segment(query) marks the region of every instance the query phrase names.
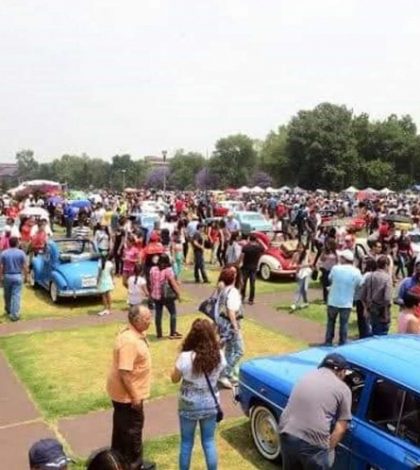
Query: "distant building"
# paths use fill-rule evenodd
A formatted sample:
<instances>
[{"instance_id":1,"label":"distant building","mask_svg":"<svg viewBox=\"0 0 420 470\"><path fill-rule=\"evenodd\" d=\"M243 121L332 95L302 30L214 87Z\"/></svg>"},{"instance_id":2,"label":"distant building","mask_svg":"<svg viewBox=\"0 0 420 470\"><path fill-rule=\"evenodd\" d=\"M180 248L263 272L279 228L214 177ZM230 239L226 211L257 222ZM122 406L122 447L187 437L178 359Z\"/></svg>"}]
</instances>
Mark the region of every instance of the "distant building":
<instances>
[{"instance_id":1,"label":"distant building","mask_svg":"<svg viewBox=\"0 0 420 470\"><path fill-rule=\"evenodd\" d=\"M145 162L153 168L168 167L169 163L168 159L167 157L165 162L162 156L145 156L144 158Z\"/></svg>"},{"instance_id":2,"label":"distant building","mask_svg":"<svg viewBox=\"0 0 420 470\"><path fill-rule=\"evenodd\" d=\"M17 180L18 169L18 165L15 163L0 163L0 184L9 184L16 180Z\"/></svg>"}]
</instances>

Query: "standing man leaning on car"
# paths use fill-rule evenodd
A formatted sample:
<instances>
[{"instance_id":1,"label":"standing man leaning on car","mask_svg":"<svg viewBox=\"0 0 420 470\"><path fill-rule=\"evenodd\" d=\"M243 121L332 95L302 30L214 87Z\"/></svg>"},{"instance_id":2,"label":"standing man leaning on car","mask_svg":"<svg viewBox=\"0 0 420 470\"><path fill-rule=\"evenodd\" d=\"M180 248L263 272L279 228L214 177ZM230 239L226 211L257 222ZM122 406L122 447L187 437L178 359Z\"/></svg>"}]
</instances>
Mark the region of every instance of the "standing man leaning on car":
<instances>
[{"instance_id":1,"label":"standing man leaning on car","mask_svg":"<svg viewBox=\"0 0 420 470\"><path fill-rule=\"evenodd\" d=\"M316 370L308 373L296 384L290 396L286 407L281 416L279 428L281 437L282 455L282 470L326 470L331 469L334 463L335 449L343 437L351 420L351 406L352 400L350 388L343 381L346 373L347 365L346 360L339 354L333 353L327 355Z\"/></svg>"},{"instance_id":2,"label":"standing man leaning on car","mask_svg":"<svg viewBox=\"0 0 420 470\"><path fill-rule=\"evenodd\" d=\"M112 439L112 448L120 453L128 463L130 470L150 470L155 468L154 463L146 463L143 458L142 434L144 423L143 401L150 396L151 372L151 357L146 336L146 332L151 322L151 314L148 308L141 306L135 306L130 308L128 316L129 324L118 334L114 348L112 367L108 379L107 389L114 408Z\"/></svg>"}]
</instances>

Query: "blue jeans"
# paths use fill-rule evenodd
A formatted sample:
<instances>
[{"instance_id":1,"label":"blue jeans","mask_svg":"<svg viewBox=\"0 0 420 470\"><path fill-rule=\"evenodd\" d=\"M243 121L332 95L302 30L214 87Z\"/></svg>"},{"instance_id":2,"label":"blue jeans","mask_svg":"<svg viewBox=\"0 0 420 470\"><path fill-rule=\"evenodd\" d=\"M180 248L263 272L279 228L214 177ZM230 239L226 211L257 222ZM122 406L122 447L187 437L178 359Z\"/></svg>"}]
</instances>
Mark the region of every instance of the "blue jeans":
<instances>
[{"instance_id":1,"label":"blue jeans","mask_svg":"<svg viewBox=\"0 0 420 470\"><path fill-rule=\"evenodd\" d=\"M20 274L4 274L4 300L6 313L9 315L12 320L18 320L20 316L20 308L21 294L23 282L22 275Z\"/></svg>"},{"instance_id":2,"label":"blue jeans","mask_svg":"<svg viewBox=\"0 0 420 470\"><path fill-rule=\"evenodd\" d=\"M200 426L201 443L203 449L208 470L217 470L217 454L215 442L216 415L204 419L196 420L188 419L184 417L180 416L180 428L181 440L179 460L179 470L189 470L194 442L195 432L197 424L198 422Z\"/></svg>"},{"instance_id":3,"label":"blue jeans","mask_svg":"<svg viewBox=\"0 0 420 470\"><path fill-rule=\"evenodd\" d=\"M348 330L348 325L351 309L352 308L340 308L332 306L328 306L327 311L327 323L325 343L328 345L332 345L334 337L335 331L335 327L337 316L339 316L339 344L342 345L347 342Z\"/></svg>"},{"instance_id":4,"label":"blue jeans","mask_svg":"<svg viewBox=\"0 0 420 470\"><path fill-rule=\"evenodd\" d=\"M170 318L170 335L172 336L176 331L176 307L175 300L170 300L164 301L158 300L154 300L155 312L155 318L156 334L158 338L162 337L162 321L163 307L165 306L169 312Z\"/></svg>"},{"instance_id":5,"label":"blue jeans","mask_svg":"<svg viewBox=\"0 0 420 470\"><path fill-rule=\"evenodd\" d=\"M244 354L244 344L242 334L239 330L234 336L225 343L225 356L227 364L225 369L222 375L230 379L234 377L236 367L241 358Z\"/></svg>"},{"instance_id":6,"label":"blue jeans","mask_svg":"<svg viewBox=\"0 0 420 470\"><path fill-rule=\"evenodd\" d=\"M297 306L299 305L301 300L303 300L303 303L308 303L308 294L309 280L309 276L305 276L305 277L297 279L298 286L297 290L295 294L295 305Z\"/></svg>"},{"instance_id":7,"label":"blue jeans","mask_svg":"<svg viewBox=\"0 0 420 470\"><path fill-rule=\"evenodd\" d=\"M332 469L334 453L326 449L316 447L298 438L288 434L281 434L282 458L282 470L327 470Z\"/></svg>"}]
</instances>

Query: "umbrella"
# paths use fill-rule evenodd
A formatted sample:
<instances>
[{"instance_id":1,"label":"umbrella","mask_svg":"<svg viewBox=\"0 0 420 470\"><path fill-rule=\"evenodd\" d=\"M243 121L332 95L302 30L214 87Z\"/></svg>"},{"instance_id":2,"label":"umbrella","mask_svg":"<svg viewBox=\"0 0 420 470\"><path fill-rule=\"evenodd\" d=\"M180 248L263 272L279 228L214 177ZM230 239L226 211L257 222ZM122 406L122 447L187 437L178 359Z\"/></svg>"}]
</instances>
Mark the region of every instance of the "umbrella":
<instances>
[{"instance_id":1,"label":"umbrella","mask_svg":"<svg viewBox=\"0 0 420 470\"><path fill-rule=\"evenodd\" d=\"M70 206L81 209L84 208L89 208L91 207L91 203L89 200L85 199L78 199L76 200L70 200L68 203Z\"/></svg>"},{"instance_id":2,"label":"umbrella","mask_svg":"<svg viewBox=\"0 0 420 470\"><path fill-rule=\"evenodd\" d=\"M42 218L44 219L49 220L49 216L48 212L44 209L37 207L29 207L22 210L19 215L22 217L31 217Z\"/></svg>"}]
</instances>

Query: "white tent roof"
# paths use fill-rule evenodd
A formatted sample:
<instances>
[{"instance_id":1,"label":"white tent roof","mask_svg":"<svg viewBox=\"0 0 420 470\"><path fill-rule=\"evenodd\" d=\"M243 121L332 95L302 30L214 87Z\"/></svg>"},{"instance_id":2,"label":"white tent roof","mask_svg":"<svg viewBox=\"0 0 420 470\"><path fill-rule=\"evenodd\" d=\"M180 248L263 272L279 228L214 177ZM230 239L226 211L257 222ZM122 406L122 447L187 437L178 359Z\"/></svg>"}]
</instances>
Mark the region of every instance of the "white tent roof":
<instances>
[{"instance_id":1,"label":"white tent roof","mask_svg":"<svg viewBox=\"0 0 420 470\"><path fill-rule=\"evenodd\" d=\"M261 188L262 187L256 186L252 188L251 189L250 191L254 193L260 193L265 191Z\"/></svg>"},{"instance_id":2,"label":"white tent roof","mask_svg":"<svg viewBox=\"0 0 420 470\"><path fill-rule=\"evenodd\" d=\"M290 191L291 189L291 188L287 186L283 186L277 191L281 192Z\"/></svg>"},{"instance_id":3,"label":"white tent roof","mask_svg":"<svg viewBox=\"0 0 420 470\"><path fill-rule=\"evenodd\" d=\"M395 192L391 190L390 189L385 187L386 188L384 188L379 191L380 193L385 195L392 194Z\"/></svg>"},{"instance_id":4,"label":"white tent roof","mask_svg":"<svg viewBox=\"0 0 420 470\"><path fill-rule=\"evenodd\" d=\"M372 194L378 193L378 191L370 187L367 188L363 191L370 193L374 193Z\"/></svg>"},{"instance_id":5,"label":"white tent roof","mask_svg":"<svg viewBox=\"0 0 420 470\"><path fill-rule=\"evenodd\" d=\"M343 191L346 193L354 193L358 192L358 189L356 187L352 186L349 187Z\"/></svg>"},{"instance_id":6,"label":"white tent roof","mask_svg":"<svg viewBox=\"0 0 420 470\"><path fill-rule=\"evenodd\" d=\"M243 193L247 193L251 191L250 188L246 187L248 186L243 186L237 190L239 191L237 192Z\"/></svg>"},{"instance_id":7,"label":"white tent roof","mask_svg":"<svg viewBox=\"0 0 420 470\"><path fill-rule=\"evenodd\" d=\"M270 186L266 188L265 191L271 193L279 192L280 191L276 189Z\"/></svg>"}]
</instances>

